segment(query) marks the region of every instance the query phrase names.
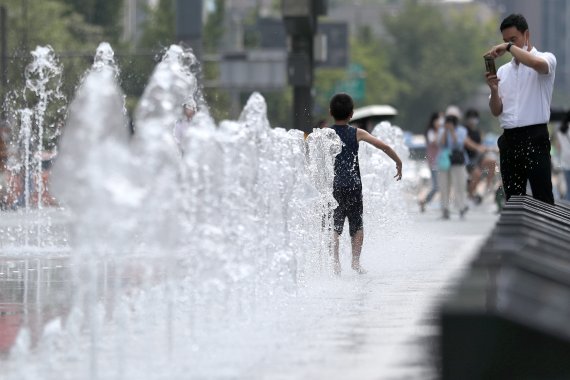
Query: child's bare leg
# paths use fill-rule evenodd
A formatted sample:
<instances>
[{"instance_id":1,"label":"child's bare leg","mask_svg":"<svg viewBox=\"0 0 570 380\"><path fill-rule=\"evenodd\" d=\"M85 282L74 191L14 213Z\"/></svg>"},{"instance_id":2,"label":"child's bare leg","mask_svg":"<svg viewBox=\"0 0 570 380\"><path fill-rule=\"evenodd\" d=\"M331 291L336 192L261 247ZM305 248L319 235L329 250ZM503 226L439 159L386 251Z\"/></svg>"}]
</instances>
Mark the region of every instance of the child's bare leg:
<instances>
[{"instance_id":1,"label":"child's bare leg","mask_svg":"<svg viewBox=\"0 0 570 380\"><path fill-rule=\"evenodd\" d=\"M360 266L360 258L363 242L363 229L359 229L351 238L352 248L352 269L360 273L365 273L364 269Z\"/></svg>"},{"instance_id":2,"label":"child's bare leg","mask_svg":"<svg viewBox=\"0 0 570 380\"><path fill-rule=\"evenodd\" d=\"M476 194L477 186L479 183L481 179L482 175L481 169L478 167L474 167L470 175L470 181L468 187L468 195L473 198Z\"/></svg>"},{"instance_id":3,"label":"child's bare leg","mask_svg":"<svg viewBox=\"0 0 570 380\"><path fill-rule=\"evenodd\" d=\"M334 232L333 235L333 269L334 273L338 275L341 273L341 269L339 257L339 239L340 235L336 232Z\"/></svg>"}]
</instances>

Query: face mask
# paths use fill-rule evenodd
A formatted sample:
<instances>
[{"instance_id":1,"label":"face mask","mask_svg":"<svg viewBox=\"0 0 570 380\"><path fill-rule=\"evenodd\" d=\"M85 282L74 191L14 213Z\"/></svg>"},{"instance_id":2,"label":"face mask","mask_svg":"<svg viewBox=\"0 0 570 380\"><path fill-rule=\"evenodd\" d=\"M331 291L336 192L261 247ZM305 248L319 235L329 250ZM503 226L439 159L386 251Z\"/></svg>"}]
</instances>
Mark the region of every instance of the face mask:
<instances>
[{"instance_id":1,"label":"face mask","mask_svg":"<svg viewBox=\"0 0 570 380\"><path fill-rule=\"evenodd\" d=\"M477 126L479 122L479 118L475 117L472 117L467 120L467 121L470 125Z\"/></svg>"}]
</instances>

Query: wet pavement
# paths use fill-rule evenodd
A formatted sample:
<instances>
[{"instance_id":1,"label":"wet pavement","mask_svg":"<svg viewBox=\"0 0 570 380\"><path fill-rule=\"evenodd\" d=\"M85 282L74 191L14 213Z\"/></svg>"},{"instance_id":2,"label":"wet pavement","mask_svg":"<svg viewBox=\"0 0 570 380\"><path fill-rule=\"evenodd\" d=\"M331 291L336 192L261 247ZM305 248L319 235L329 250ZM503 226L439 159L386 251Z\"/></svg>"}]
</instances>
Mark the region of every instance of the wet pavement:
<instances>
[{"instance_id":1,"label":"wet pavement","mask_svg":"<svg viewBox=\"0 0 570 380\"><path fill-rule=\"evenodd\" d=\"M358 276L349 269L348 238L341 243L343 270L341 277L324 279L314 286L309 283L303 294L271 327L278 326L280 331L273 332L274 340L250 341L244 351L256 352L255 359L246 370L235 373L221 371L210 378L291 379L428 379L437 378L437 306L453 287L454 281L462 272L493 227L497 217L491 205L484 205L470 211L464 221L453 215L450 221L439 220L437 209L433 208L422 214L413 212L406 218L391 225L368 223L373 227L366 231L362 262L369 272ZM6 356L22 326L30 326L32 346L48 321L55 317L65 317L69 310L73 292L71 284L70 263L65 256L48 258L38 252L25 258L10 255L0 249L0 355Z\"/></svg>"},{"instance_id":2,"label":"wet pavement","mask_svg":"<svg viewBox=\"0 0 570 380\"><path fill-rule=\"evenodd\" d=\"M498 217L491 206L484 205L469 212L464 221L455 216L449 221L438 220L439 214L435 209L422 214L414 214L401 230L386 236L375 244L365 237L365 245L362 257L363 264L368 270L368 274L361 276L346 273L340 281L357 289L352 292L338 293L346 298L335 300L342 305L327 321L317 325L316 331L311 331L310 338L297 340L288 350L281 366L271 363L265 372L251 372L264 379L368 379L391 380L418 379L425 380L436 379L438 375L437 340L437 307L453 287L454 282L466 267L494 225Z\"/></svg>"},{"instance_id":3,"label":"wet pavement","mask_svg":"<svg viewBox=\"0 0 570 380\"><path fill-rule=\"evenodd\" d=\"M37 342L46 323L57 317L64 317L69 312L71 305L72 288L70 284L71 277L67 258L42 258L38 257L22 259L17 257L0 257L0 355L6 355L15 343L18 334L24 325L30 328L32 347Z\"/></svg>"}]
</instances>

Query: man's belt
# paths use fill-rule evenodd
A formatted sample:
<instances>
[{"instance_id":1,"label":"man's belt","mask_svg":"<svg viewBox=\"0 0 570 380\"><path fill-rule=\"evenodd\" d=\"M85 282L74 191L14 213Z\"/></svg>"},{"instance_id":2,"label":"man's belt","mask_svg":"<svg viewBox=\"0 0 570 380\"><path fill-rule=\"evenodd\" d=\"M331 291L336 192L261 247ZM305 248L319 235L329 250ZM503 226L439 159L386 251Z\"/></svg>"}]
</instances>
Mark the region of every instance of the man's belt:
<instances>
[{"instance_id":1,"label":"man's belt","mask_svg":"<svg viewBox=\"0 0 570 380\"><path fill-rule=\"evenodd\" d=\"M504 134L507 135L513 135L530 134L538 132L545 131L547 132L547 125L546 123L542 123L540 124L536 124L524 126L513 128L505 128L504 130Z\"/></svg>"}]
</instances>

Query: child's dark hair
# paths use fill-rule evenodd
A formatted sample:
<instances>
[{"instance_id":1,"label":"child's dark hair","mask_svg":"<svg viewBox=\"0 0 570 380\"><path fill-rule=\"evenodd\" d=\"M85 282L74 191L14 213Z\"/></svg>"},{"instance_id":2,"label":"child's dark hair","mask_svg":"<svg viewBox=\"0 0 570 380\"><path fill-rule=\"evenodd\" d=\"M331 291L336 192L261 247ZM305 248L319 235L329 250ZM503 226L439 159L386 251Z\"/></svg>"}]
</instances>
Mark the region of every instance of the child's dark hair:
<instances>
[{"instance_id":1,"label":"child's dark hair","mask_svg":"<svg viewBox=\"0 0 570 380\"><path fill-rule=\"evenodd\" d=\"M466 119L471 118L479 118L479 114L477 110L475 109L471 108L466 111L465 116Z\"/></svg>"},{"instance_id":2,"label":"child's dark hair","mask_svg":"<svg viewBox=\"0 0 570 380\"><path fill-rule=\"evenodd\" d=\"M353 99L348 94L344 93L340 93L335 95L331 98L329 106L331 114L335 120L344 120L348 119L351 115L353 111L354 107Z\"/></svg>"},{"instance_id":3,"label":"child's dark hair","mask_svg":"<svg viewBox=\"0 0 570 380\"><path fill-rule=\"evenodd\" d=\"M503 20L500 26L500 31L502 32L504 30L514 26L519 32L524 33L527 29L528 31L528 24L524 16L520 14L511 14Z\"/></svg>"},{"instance_id":4,"label":"child's dark hair","mask_svg":"<svg viewBox=\"0 0 570 380\"><path fill-rule=\"evenodd\" d=\"M424 130L424 135L427 137L428 132L432 129L435 129L433 125L435 120L438 120L439 118L439 113L437 112L433 112L430 117L429 122L426 127L425 132Z\"/></svg>"}]
</instances>

